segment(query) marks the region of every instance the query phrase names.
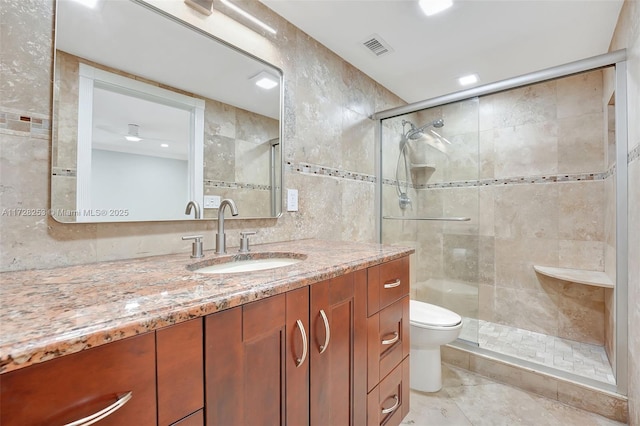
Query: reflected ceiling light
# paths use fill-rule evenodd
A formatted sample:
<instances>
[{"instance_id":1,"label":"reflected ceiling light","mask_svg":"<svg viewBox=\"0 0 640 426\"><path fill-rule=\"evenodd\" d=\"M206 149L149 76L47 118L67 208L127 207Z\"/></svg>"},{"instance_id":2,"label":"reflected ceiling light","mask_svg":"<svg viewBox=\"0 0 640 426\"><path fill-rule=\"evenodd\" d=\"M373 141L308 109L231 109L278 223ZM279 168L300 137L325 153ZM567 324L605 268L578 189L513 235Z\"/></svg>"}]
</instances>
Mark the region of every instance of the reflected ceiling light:
<instances>
[{"instance_id":1,"label":"reflected ceiling light","mask_svg":"<svg viewBox=\"0 0 640 426\"><path fill-rule=\"evenodd\" d=\"M254 16L247 12L228 0L221 0L222 3L233 10L261 27L269 32L273 34L277 34L277 31Z\"/></svg>"},{"instance_id":2,"label":"reflected ceiling light","mask_svg":"<svg viewBox=\"0 0 640 426\"><path fill-rule=\"evenodd\" d=\"M160 146L164 148L168 148L169 146L170 145L166 143L162 143Z\"/></svg>"},{"instance_id":3,"label":"reflected ceiling light","mask_svg":"<svg viewBox=\"0 0 640 426\"><path fill-rule=\"evenodd\" d=\"M125 137L126 140L132 142L138 142L142 140L143 139L139 137L139 126L135 124L128 124L128 132L126 136Z\"/></svg>"},{"instance_id":4,"label":"reflected ceiling light","mask_svg":"<svg viewBox=\"0 0 640 426\"><path fill-rule=\"evenodd\" d=\"M256 82L254 83L258 86L264 89L268 90L278 86L280 79L265 71L262 71L250 79Z\"/></svg>"},{"instance_id":5,"label":"reflected ceiling light","mask_svg":"<svg viewBox=\"0 0 640 426\"><path fill-rule=\"evenodd\" d=\"M458 78L458 81L460 85L464 86L473 84L479 81L479 78L477 74L472 74Z\"/></svg>"},{"instance_id":6,"label":"reflected ceiling light","mask_svg":"<svg viewBox=\"0 0 640 426\"><path fill-rule=\"evenodd\" d=\"M419 5L426 16L431 16L440 12L452 6L454 0L420 0Z\"/></svg>"}]
</instances>

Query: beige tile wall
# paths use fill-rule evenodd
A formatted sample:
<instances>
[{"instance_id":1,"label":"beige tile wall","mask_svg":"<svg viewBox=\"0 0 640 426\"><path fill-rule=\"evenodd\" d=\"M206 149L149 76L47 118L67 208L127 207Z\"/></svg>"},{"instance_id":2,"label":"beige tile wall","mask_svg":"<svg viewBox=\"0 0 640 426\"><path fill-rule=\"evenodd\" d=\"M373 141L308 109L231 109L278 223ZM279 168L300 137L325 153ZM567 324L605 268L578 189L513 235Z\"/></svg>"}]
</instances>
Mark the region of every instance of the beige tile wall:
<instances>
[{"instance_id":1,"label":"beige tile wall","mask_svg":"<svg viewBox=\"0 0 640 426\"><path fill-rule=\"evenodd\" d=\"M372 112L402 105L403 101L258 2L248 2L244 6L279 30L276 36L265 35L248 28L217 11L207 18L192 10L181 1L151 1L158 7L281 68L285 76L284 129L285 161L294 165L303 162L371 175L374 171L374 124L368 117ZM213 249L215 222L168 222L112 224L61 224L46 216L32 217L1 216L0 222L1 245L0 270L43 268L177 252L190 252L189 242L180 240L183 234L204 233L205 249ZM300 212L286 213L278 220L229 220L227 240L232 247L239 245L239 230L257 229L258 233L253 239L256 243L315 237L342 240L376 241L374 213L374 182L300 173L289 167L286 172L284 186L299 189ZM54 1L28 0L4 3L0 17L1 44L0 65L0 112L9 112L42 120L51 120L52 69ZM26 208L49 209L49 177L52 158L50 136L18 120L0 130L0 172L1 178L0 205L1 209ZM228 123L224 121L214 129L225 130Z\"/></svg>"}]
</instances>

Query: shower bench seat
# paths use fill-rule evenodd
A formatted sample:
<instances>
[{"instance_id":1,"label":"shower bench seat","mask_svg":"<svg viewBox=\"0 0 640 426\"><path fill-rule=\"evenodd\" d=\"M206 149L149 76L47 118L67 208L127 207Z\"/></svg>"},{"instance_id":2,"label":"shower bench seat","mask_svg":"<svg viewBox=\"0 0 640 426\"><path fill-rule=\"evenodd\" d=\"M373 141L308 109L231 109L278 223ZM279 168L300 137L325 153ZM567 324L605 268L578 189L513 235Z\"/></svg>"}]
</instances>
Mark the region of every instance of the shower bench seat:
<instances>
[{"instance_id":1,"label":"shower bench seat","mask_svg":"<svg viewBox=\"0 0 640 426\"><path fill-rule=\"evenodd\" d=\"M607 288L614 288L614 283L605 272L588 270L553 267L533 265L535 271L543 275L558 279L575 283Z\"/></svg>"}]
</instances>

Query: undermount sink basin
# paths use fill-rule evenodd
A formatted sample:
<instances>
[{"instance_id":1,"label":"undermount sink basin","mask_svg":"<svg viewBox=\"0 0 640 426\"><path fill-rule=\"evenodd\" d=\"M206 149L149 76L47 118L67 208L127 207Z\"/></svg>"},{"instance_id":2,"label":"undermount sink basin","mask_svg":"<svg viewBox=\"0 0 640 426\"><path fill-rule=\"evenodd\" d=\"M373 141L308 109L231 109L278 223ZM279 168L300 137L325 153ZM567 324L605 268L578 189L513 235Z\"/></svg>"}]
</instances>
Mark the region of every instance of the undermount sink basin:
<instances>
[{"instance_id":1,"label":"undermount sink basin","mask_svg":"<svg viewBox=\"0 0 640 426\"><path fill-rule=\"evenodd\" d=\"M284 267L296 264L306 259L306 255L291 253L249 253L220 258L216 258L197 263L189 266L188 269L194 272L209 274L246 273Z\"/></svg>"}]
</instances>

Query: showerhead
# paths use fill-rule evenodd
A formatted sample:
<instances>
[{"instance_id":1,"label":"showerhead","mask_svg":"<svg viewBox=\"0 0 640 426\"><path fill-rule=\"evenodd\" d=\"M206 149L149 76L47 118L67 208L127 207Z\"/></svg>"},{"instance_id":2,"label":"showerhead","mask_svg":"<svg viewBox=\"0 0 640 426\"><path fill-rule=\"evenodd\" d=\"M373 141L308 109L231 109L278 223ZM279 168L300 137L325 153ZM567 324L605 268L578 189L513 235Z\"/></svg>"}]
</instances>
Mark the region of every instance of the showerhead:
<instances>
[{"instance_id":1,"label":"showerhead","mask_svg":"<svg viewBox=\"0 0 640 426\"><path fill-rule=\"evenodd\" d=\"M437 119L424 125L418 128L413 125L413 123L407 122L411 125L411 129L407 133L407 138L412 140L419 139L423 134L424 130L430 127L438 128L442 128L444 125L444 119Z\"/></svg>"}]
</instances>

